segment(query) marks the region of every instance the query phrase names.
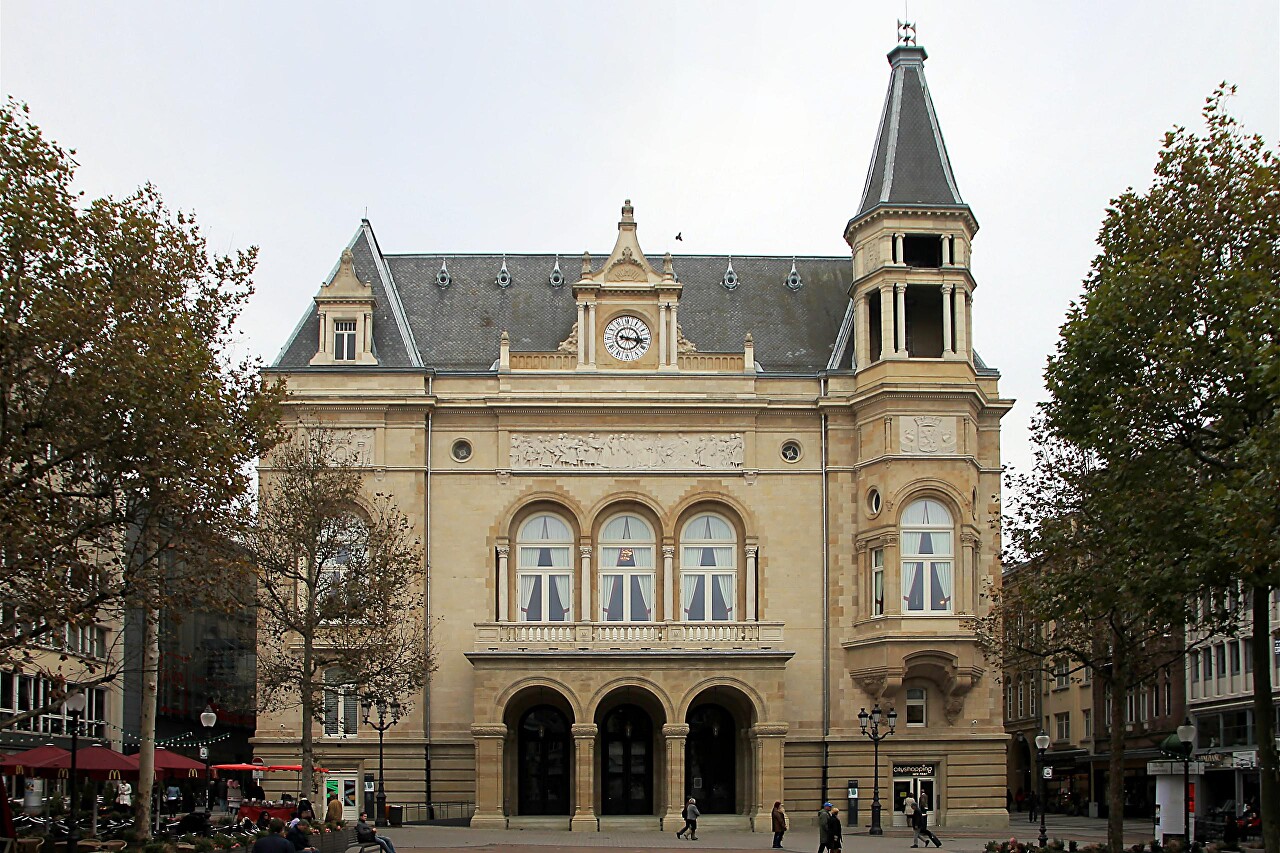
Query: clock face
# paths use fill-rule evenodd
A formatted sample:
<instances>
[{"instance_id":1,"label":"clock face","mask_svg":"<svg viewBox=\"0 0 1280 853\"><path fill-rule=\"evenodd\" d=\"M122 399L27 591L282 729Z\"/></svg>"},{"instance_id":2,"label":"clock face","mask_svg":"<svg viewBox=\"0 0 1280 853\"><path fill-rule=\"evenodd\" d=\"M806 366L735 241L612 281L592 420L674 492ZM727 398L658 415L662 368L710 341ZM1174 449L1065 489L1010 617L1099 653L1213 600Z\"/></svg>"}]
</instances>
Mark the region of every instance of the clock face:
<instances>
[{"instance_id":1,"label":"clock face","mask_svg":"<svg viewBox=\"0 0 1280 853\"><path fill-rule=\"evenodd\" d=\"M626 315L612 319L607 325L604 332L604 345L608 353L616 359L623 361L633 361L643 356L647 351L651 342L651 333L647 325L637 317Z\"/></svg>"}]
</instances>

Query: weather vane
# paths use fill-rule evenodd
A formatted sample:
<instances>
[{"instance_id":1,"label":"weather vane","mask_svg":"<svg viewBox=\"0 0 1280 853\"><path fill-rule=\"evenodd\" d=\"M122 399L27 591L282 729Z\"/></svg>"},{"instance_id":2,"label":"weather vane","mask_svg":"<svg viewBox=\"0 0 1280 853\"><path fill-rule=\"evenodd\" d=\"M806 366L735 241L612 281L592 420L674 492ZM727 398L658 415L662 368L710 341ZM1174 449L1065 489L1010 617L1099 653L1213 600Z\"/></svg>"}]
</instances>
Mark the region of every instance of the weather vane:
<instances>
[{"instance_id":1,"label":"weather vane","mask_svg":"<svg viewBox=\"0 0 1280 853\"><path fill-rule=\"evenodd\" d=\"M916 25L912 22L902 20L898 20L898 36L899 42L903 45L912 46L916 44Z\"/></svg>"}]
</instances>

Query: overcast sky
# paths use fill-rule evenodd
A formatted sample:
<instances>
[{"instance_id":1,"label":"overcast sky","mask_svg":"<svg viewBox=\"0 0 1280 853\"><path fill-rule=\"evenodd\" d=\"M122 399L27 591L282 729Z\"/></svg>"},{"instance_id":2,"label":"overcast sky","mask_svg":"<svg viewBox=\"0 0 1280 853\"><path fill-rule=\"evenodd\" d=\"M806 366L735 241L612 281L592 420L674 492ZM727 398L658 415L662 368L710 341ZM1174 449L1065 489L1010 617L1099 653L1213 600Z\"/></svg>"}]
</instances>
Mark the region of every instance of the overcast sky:
<instances>
[{"instance_id":1,"label":"overcast sky","mask_svg":"<svg viewBox=\"0 0 1280 853\"><path fill-rule=\"evenodd\" d=\"M256 295L243 320L244 348L272 361L366 212L387 252L608 252L622 199L633 199L647 252L846 255L842 229L858 206L889 75L887 61L903 2L607 2L508 3L65 2L5 0L0 8L0 89L25 102L48 135L78 152L80 186L91 196L127 193L146 180L156 183L172 206L197 213L214 250L260 246ZM1203 100L1221 80L1239 85L1230 110L1273 148L1280 131L1280 3L1262 2L911 2L932 94L962 195L982 225L974 245L974 344L985 360L1002 371L1002 393L1019 401L1004 423L1005 460L1022 468L1029 460L1027 423L1043 393L1041 374L1068 302L1079 293L1107 201L1127 187L1147 184L1164 131L1176 124L1198 126Z\"/></svg>"}]
</instances>

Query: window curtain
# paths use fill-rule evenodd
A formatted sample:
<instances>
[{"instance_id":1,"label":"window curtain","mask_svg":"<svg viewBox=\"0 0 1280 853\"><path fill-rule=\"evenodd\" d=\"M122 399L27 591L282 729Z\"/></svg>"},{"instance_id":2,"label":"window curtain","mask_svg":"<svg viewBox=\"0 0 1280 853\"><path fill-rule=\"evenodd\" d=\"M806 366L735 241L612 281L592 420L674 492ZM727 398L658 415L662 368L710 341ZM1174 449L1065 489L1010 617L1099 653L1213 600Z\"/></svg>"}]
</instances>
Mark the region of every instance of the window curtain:
<instances>
[{"instance_id":1,"label":"window curtain","mask_svg":"<svg viewBox=\"0 0 1280 853\"><path fill-rule=\"evenodd\" d=\"M704 576L699 574L684 574L682 578L683 608L685 619L689 621L702 621L704 617L703 596L700 595Z\"/></svg>"},{"instance_id":2,"label":"window curtain","mask_svg":"<svg viewBox=\"0 0 1280 853\"><path fill-rule=\"evenodd\" d=\"M647 622L652 621L653 587L653 575L631 575L631 622Z\"/></svg>"},{"instance_id":3,"label":"window curtain","mask_svg":"<svg viewBox=\"0 0 1280 853\"><path fill-rule=\"evenodd\" d=\"M932 575L931 606L933 610L947 611L951 609L952 595L952 567L949 561L942 562L932 562Z\"/></svg>"},{"instance_id":4,"label":"window curtain","mask_svg":"<svg viewBox=\"0 0 1280 853\"><path fill-rule=\"evenodd\" d=\"M535 604L534 599L539 576L531 574L522 574L518 576L519 590L519 602L520 616L519 621L538 621L541 615L540 610L540 601Z\"/></svg>"},{"instance_id":5,"label":"window curtain","mask_svg":"<svg viewBox=\"0 0 1280 853\"><path fill-rule=\"evenodd\" d=\"M734 576L726 574L714 575L717 600L713 604L712 618L724 621L732 621L734 608Z\"/></svg>"},{"instance_id":6,"label":"window curtain","mask_svg":"<svg viewBox=\"0 0 1280 853\"><path fill-rule=\"evenodd\" d=\"M884 572L878 568L873 575L873 615L884 615Z\"/></svg>"},{"instance_id":7,"label":"window curtain","mask_svg":"<svg viewBox=\"0 0 1280 853\"><path fill-rule=\"evenodd\" d=\"M902 554L907 555L917 555L921 553L921 539L923 534L920 532L904 531L902 533Z\"/></svg>"},{"instance_id":8,"label":"window curtain","mask_svg":"<svg viewBox=\"0 0 1280 853\"><path fill-rule=\"evenodd\" d=\"M924 609L923 594L923 562L903 562L902 577L902 582L904 609L908 611L919 611Z\"/></svg>"},{"instance_id":9,"label":"window curtain","mask_svg":"<svg viewBox=\"0 0 1280 853\"><path fill-rule=\"evenodd\" d=\"M550 589L551 599L548 618L552 621L569 621L571 608L570 589L570 575L552 575L550 577L551 585Z\"/></svg>"},{"instance_id":10,"label":"window curtain","mask_svg":"<svg viewBox=\"0 0 1280 853\"><path fill-rule=\"evenodd\" d=\"M621 621L622 617L621 598L619 586L620 576L616 575L602 575L602 606L604 621Z\"/></svg>"}]
</instances>

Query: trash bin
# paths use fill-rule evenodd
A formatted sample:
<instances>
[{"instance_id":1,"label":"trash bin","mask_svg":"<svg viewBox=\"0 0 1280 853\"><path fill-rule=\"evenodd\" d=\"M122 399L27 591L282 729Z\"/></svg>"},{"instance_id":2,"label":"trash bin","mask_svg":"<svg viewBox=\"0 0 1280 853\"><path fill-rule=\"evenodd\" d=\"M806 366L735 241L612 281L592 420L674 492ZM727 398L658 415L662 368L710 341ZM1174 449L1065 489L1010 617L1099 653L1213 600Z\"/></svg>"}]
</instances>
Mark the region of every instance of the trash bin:
<instances>
[{"instance_id":1,"label":"trash bin","mask_svg":"<svg viewBox=\"0 0 1280 853\"><path fill-rule=\"evenodd\" d=\"M389 824L394 827L401 827L403 824L403 805L387 805L387 815Z\"/></svg>"}]
</instances>

